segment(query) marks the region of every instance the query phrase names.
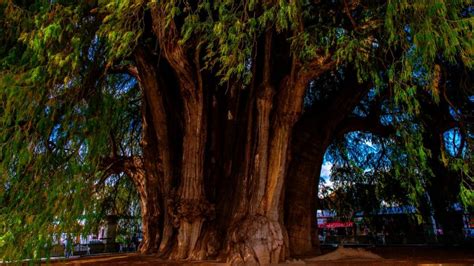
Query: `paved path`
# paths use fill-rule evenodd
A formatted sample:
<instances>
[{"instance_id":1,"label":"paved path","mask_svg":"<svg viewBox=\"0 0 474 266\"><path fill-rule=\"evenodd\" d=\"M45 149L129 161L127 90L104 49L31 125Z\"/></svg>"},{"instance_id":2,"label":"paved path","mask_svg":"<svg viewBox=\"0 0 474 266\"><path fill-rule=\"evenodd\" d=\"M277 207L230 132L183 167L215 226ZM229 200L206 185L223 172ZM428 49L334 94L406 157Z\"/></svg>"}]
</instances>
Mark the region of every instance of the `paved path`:
<instances>
[{"instance_id":1,"label":"paved path","mask_svg":"<svg viewBox=\"0 0 474 266\"><path fill-rule=\"evenodd\" d=\"M333 260L317 261L318 257L304 258L291 260L282 264L299 265L327 265L331 266L356 265L366 266L387 265L474 265L474 249L464 248L421 248L417 247L413 248L399 247L393 248L369 248L367 250L381 257L377 259L357 258L352 257L348 258L343 257ZM53 262L57 265L105 265L109 266L116 265L228 265L214 261L169 261L163 260L151 255L142 255L134 253L123 253L121 254L114 254L76 258Z\"/></svg>"}]
</instances>

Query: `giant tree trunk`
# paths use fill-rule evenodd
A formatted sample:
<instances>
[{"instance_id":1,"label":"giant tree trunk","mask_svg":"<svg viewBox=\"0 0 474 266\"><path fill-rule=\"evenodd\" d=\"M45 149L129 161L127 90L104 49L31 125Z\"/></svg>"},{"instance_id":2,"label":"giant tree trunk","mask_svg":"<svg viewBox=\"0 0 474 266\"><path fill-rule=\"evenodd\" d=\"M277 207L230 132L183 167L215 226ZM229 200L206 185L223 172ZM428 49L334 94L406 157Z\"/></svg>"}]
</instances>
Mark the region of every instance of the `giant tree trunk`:
<instances>
[{"instance_id":1,"label":"giant tree trunk","mask_svg":"<svg viewBox=\"0 0 474 266\"><path fill-rule=\"evenodd\" d=\"M147 55L143 48L139 47L135 53L135 59L137 67L137 78L141 86L144 97L142 104L142 137L143 161L141 167L141 172L137 182L141 182L138 187L138 191L141 199L142 223L143 233L148 232L152 235L157 235L150 240L145 237L140 250L144 253L149 253L158 251L165 252L172 233L172 227L170 215L167 211L170 196L171 184L173 172L171 160L168 126L168 117L165 110L164 93L165 86L158 77L160 73L151 59ZM158 227L159 221L162 225L161 231ZM161 234L162 240L157 236ZM165 210L160 213L160 209Z\"/></svg>"},{"instance_id":2,"label":"giant tree trunk","mask_svg":"<svg viewBox=\"0 0 474 266\"><path fill-rule=\"evenodd\" d=\"M147 122L151 120L148 106L145 102L142 106L143 112L142 126L143 128L142 139L143 157L139 159L135 159L130 163L134 166L128 168L128 172L136 186L140 201L143 240L139 248L141 253L155 253L158 251L161 238L160 225L160 217L162 213L160 203L160 178L158 169L156 164L152 158L156 151L156 144L153 137L154 129Z\"/></svg>"},{"instance_id":3,"label":"giant tree trunk","mask_svg":"<svg viewBox=\"0 0 474 266\"><path fill-rule=\"evenodd\" d=\"M316 203L318 191L320 173L324 155L328 142L321 139L320 141L310 141L314 139L302 132L296 136L293 142L293 149L296 150L300 149L302 151L293 153L292 161L289 170L287 184L287 200L285 208L286 210L286 224L288 232L290 247L290 254L298 256L310 253L314 247L317 253L319 246L319 241L317 227L316 211L317 209Z\"/></svg>"},{"instance_id":4,"label":"giant tree trunk","mask_svg":"<svg viewBox=\"0 0 474 266\"><path fill-rule=\"evenodd\" d=\"M242 169L237 182L238 190L234 212L231 218L230 229L227 233L226 253L230 262L239 263L245 262L274 263L279 261L284 245L282 227L279 220L278 211L278 205L281 194L281 185L277 182L282 181L275 171L285 167L286 153L289 140L283 127L270 134L271 126L271 111L273 107L273 101L275 90L270 79L270 60L272 44L272 34L269 30L265 37L264 45L263 68L261 81L256 93L252 92L250 96L256 98L249 107L248 112L245 153Z\"/></svg>"},{"instance_id":5,"label":"giant tree trunk","mask_svg":"<svg viewBox=\"0 0 474 266\"><path fill-rule=\"evenodd\" d=\"M232 90L237 95L229 96L221 95L219 90L203 86L203 74L191 71L199 62L195 60L193 66L185 61L166 61L173 68L182 105L174 110L180 110L182 119L178 126L182 142L181 148L173 152L182 154L177 166L166 166L171 170L164 170L164 156L171 157L165 148L172 150L176 147L171 144L165 129L173 126L171 121L163 118L166 113L160 114L159 105L167 101L168 93L156 93L173 86L167 86L146 82L144 72L139 74L144 93L143 143L144 157L136 183L142 202L144 240L141 252L153 252L158 249L174 259L206 259L219 253L228 262L242 262L275 263L289 256L288 250L294 255L302 255L318 244L315 211L318 180L324 152L339 124L352 109L358 99L351 98L344 109L338 108L337 115L329 118L303 121L293 130L302 108L302 101L308 78L303 74L283 76L276 90L270 78L270 52L256 59L264 65L262 72L255 72L254 84L246 91ZM266 51L271 51L272 36L265 36ZM167 229L167 217L177 230ZM283 202L286 202L286 224L283 215ZM288 175L286 199L283 186ZM181 54L183 60L188 57L175 50L174 55ZM212 165L211 169L204 170L204 165ZM333 106L340 106L342 102L335 102ZM138 71L147 72L141 66ZM217 105L216 100L225 101ZM216 111L225 115L215 115ZM167 159L171 165L174 160ZM322 62L322 66L331 67ZM179 167L179 171L171 171ZM204 175L216 176L211 178Z\"/></svg>"},{"instance_id":6,"label":"giant tree trunk","mask_svg":"<svg viewBox=\"0 0 474 266\"><path fill-rule=\"evenodd\" d=\"M300 116L306 87L311 79L334 67L335 63L330 56L320 56L306 68L295 58L284 58L286 66L273 74L271 65L277 59L272 57L274 43L289 49L285 36L273 36L274 30L270 25L265 35L261 37L254 51L252 85L244 86L236 82L229 92L217 83L215 74L202 70L200 65L202 58L199 44L195 47L185 47L179 43L179 34L172 20L169 24L161 8L151 5L152 28L160 47L160 56L149 53L146 45L139 47L133 56L136 66L133 70L142 90L142 159L132 164L127 173L133 178L141 199L143 242L140 250L145 253L156 252L173 259L208 259L220 254L223 259L230 262L240 262L277 263L288 256L289 243L283 217L284 185L290 158L293 127Z\"/></svg>"},{"instance_id":7,"label":"giant tree trunk","mask_svg":"<svg viewBox=\"0 0 474 266\"><path fill-rule=\"evenodd\" d=\"M158 186L152 182L148 182L149 180L143 180L144 182L138 186L139 188L138 190L140 198L140 202L142 223L142 228L143 240L139 248L140 252L147 254L152 253L156 253L158 250L160 242L160 212L158 192Z\"/></svg>"},{"instance_id":8,"label":"giant tree trunk","mask_svg":"<svg viewBox=\"0 0 474 266\"><path fill-rule=\"evenodd\" d=\"M344 83L338 94L330 104L311 111L300 119L294 129L294 138L292 142L292 160L290 164L286 185L285 224L288 231L290 254L295 257L313 252L319 253L319 242L316 213L320 174L323 158L327 148L335 137L340 137L351 130L367 130L358 123L349 123L351 113L370 88L369 84L358 84L355 72L349 72ZM377 121L372 124L376 125Z\"/></svg>"}]
</instances>

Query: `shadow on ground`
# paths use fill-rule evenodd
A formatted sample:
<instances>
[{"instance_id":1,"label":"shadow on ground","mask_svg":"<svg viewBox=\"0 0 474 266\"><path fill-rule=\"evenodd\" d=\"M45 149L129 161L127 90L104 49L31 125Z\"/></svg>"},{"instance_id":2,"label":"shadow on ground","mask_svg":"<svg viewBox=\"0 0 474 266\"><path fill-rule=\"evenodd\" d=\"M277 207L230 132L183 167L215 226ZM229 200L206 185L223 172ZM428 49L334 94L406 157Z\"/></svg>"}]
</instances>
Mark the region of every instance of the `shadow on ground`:
<instances>
[{"instance_id":1,"label":"shadow on ground","mask_svg":"<svg viewBox=\"0 0 474 266\"><path fill-rule=\"evenodd\" d=\"M300 265L304 264L309 265L361 265L365 266L388 265L474 265L474 251L472 248L448 247L373 247L371 248L339 248L335 250L323 250L322 254L318 256L312 256L289 260L281 264ZM84 257L66 260L59 260L52 263L59 265L165 265L227 265L216 261L169 261L161 259L151 255L143 255L135 253L126 253L122 254L113 254L102 256L96 256Z\"/></svg>"}]
</instances>

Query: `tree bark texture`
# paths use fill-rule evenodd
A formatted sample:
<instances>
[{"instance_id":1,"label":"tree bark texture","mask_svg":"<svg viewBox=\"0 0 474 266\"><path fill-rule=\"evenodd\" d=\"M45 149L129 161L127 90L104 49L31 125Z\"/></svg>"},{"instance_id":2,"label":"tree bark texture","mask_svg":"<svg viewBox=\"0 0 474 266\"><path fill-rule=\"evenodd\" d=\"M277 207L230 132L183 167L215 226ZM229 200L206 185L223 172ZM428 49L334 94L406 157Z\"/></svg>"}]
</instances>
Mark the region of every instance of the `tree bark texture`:
<instances>
[{"instance_id":1,"label":"tree bark texture","mask_svg":"<svg viewBox=\"0 0 474 266\"><path fill-rule=\"evenodd\" d=\"M312 241L317 245L315 212L318 178L324 153L331 140L331 136L361 98L350 96L351 102L336 101L327 109L319 110L315 118L302 118L303 104L306 88L311 80L335 68L337 63L328 55L317 57L306 65L295 58L276 56L281 50L290 51L285 36L279 36L271 26L259 40L252 53L252 81L246 86L236 81L226 88L217 82L215 74L201 67L201 46L185 46L180 43L179 33L172 21L168 22L164 13L158 6L151 6L152 29L161 53L157 56L147 44L140 45L133 54L134 72L142 93L142 154L124 164L123 169L133 180L141 200L143 241L139 251L146 253L155 253L167 258L182 260L219 258L232 263L276 263L292 255L302 254L311 249ZM335 113L336 119L329 117L322 118L326 111ZM341 93L341 98L354 91L349 89ZM365 94L365 90L356 93Z\"/></svg>"},{"instance_id":2,"label":"tree bark texture","mask_svg":"<svg viewBox=\"0 0 474 266\"><path fill-rule=\"evenodd\" d=\"M358 84L354 71L348 76L334 100L330 103L308 112L301 118L294 128L294 137L292 141L292 157L286 182L285 224L288 231L290 254L296 256L304 255L313 252L319 252L319 243L316 212L317 208L317 200L321 169L324 157L324 153L335 137L341 136L348 132L355 130L364 130L366 127L355 128L348 121L352 111L370 89L370 83Z\"/></svg>"}]
</instances>

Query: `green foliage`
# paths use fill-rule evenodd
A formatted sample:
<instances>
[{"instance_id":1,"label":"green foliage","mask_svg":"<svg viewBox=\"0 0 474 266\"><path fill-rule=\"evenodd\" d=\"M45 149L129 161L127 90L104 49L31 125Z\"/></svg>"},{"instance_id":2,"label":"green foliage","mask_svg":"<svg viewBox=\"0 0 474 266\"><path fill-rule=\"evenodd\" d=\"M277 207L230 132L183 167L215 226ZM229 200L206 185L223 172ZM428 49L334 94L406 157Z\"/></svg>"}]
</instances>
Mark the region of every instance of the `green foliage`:
<instances>
[{"instance_id":1,"label":"green foliage","mask_svg":"<svg viewBox=\"0 0 474 266\"><path fill-rule=\"evenodd\" d=\"M144 14L146 7L146 1L138 0L108 1L102 0L98 2L98 7L94 8L94 13L98 13L99 15L104 17L101 22L102 24L96 34L104 40L107 46L107 54L109 62L129 56L135 47L142 33Z\"/></svg>"},{"instance_id":2,"label":"green foliage","mask_svg":"<svg viewBox=\"0 0 474 266\"><path fill-rule=\"evenodd\" d=\"M393 149L396 176L400 176L403 169L410 169L413 175L425 170L425 162L430 153L419 147L420 128L403 124L422 111L414 96L421 87L429 88L434 96L438 94L432 81L436 71L435 63L439 56L450 62L461 60L467 68L473 65L472 11L465 11L471 1L388 1L386 5L372 4L348 14L344 13L342 1L234 1L230 0L208 1L156 1L134 0L112 1L7 1L0 1L0 257L7 261L22 258L37 258L54 243L55 236L61 232L89 232L97 223L105 202L116 188L123 192L132 185L117 182L101 190L96 189L105 181L101 161L111 153L111 142L117 143L119 155L140 154L140 92L135 80L128 75L111 73L112 66L132 63L131 58L137 45L144 45L160 56L160 49L148 23L151 8L158 6L165 11L169 25L173 20L180 34L180 45L190 50L198 48L202 67L224 82L241 81L247 85L252 77L251 69L255 62L257 47L267 29L275 29L274 39L283 49L275 51L275 56L292 57L306 63L322 55L331 55L341 66L354 65L360 80L372 80L378 89L390 88L395 96L395 110L403 114L396 116L400 139L405 140L404 150ZM418 195L422 192L418 179L406 178L408 195ZM472 203L472 193L463 188L461 196ZM357 166L359 177L363 176L362 168L353 159L352 166ZM387 54L393 54L391 62L386 62ZM324 95L331 96L329 88Z\"/></svg>"},{"instance_id":3,"label":"green foliage","mask_svg":"<svg viewBox=\"0 0 474 266\"><path fill-rule=\"evenodd\" d=\"M204 43L204 54L205 68L218 68L216 74L222 78L221 83L233 78L242 78L247 84L251 77L249 61L254 57L253 48L257 39L272 23L279 32L294 28L298 23L297 16L298 8L295 2L289 3L283 0L279 1L273 5L269 5L256 1L231 1L227 0L210 2L201 0L195 9L188 4L182 6L172 1L164 2L165 13L172 17L179 15L184 17L184 22L181 28L181 44Z\"/></svg>"},{"instance_id":4,"label":"green foliage","mask_svg":"<svg viewBox=\"0 0 474 266\"><path fill-rule=\"evenodd\" d=\"M436 85L438 73L436 67L436 62L442 59L452 63L461 60L467 68L473 68L474 44L473 33L474 21L472 15L472 1L408 1L388 1L385 20L385 27L388 34L388 43L395 49L405 51L400 61L392 65L390 71L390 78L396 97L396 101L406 106L405 111L413 115L420 112L419 106L413 95L416 91L417 80L423 80L422 85L436 97L439 93Z\"/></svg>"},{"instance_id":5,"label":"green foliage","mask_svg":"<svg viewBox=\"0 0 474 266\"><path fill-rule=\"evenodd\" d=\"M463 204L469 208L472 208L474 205L474 191L468 187L467 187L463 184L460 189L460 196L462 200ZM471 184L472 182L472 177L471 179Z\"/></svg>"},{"instance_id":6,"label":"green foliage","mask_svg":"<svg viewBox=\"0 0 474 266\"><path fill-rule=\"evenodd\" d=\"M405 1L388 1L386 20L385 26L390 34L389 41L405 49L414 48L413 58L418 58L427 66L432 65L439 52L451 62L455 62L459 55L465 64L472 66L473 47L472 34L472 30L474 21L469 13L468 7L472 5L472 1L417 1L415 2L403 0ZM406 25L403 29L396 25ZM399 15L404 13L404 17Z\"/></svg>"},{"instance_id":7,"label":"green foliage","mask_svg":"<svg viewBox=\"0 0 474 266\"><path fill-rule=\"evenodd\" d=\"M37 259L45 255L61 233L89 233L99 220L102 213L101 198L94 188L102 178L100 167L101 159L110 148L110 132L114 132L117 138L127 139L128 152L137 152L139 124L134 122L138 113L138 104L129 104L139 97L135 82L125 75L110 75L105 78L101 69L106 63L106 51L95 34L100 23L89 14L90 6L71 3L26 7L16 6L11 0L1 4L0 25L8 25L1 30L8 34L2 36L0 67L0 114L0 229L0 257L6 261L21 258Z\"/></svg>"}]
</instances>

